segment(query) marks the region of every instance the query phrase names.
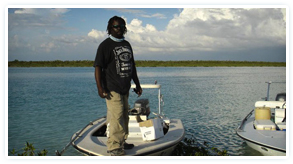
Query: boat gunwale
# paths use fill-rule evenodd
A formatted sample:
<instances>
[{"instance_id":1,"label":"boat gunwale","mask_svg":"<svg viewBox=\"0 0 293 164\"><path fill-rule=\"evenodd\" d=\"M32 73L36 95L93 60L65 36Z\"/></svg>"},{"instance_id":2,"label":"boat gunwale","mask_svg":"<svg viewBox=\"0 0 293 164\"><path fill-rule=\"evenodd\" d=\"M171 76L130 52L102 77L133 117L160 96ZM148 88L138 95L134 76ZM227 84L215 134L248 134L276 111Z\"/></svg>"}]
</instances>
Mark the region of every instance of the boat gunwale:
<instances>
[{"instance_id":1,"label":"boat gunwale","mask_svg":"<svg viewBox=\"0 0 293 164\"><path fill-rule=\"evenodd\" d=\"M254 141L244 137L237 133L238 136L243 139L247 141L255 144L261 146L274 150L286 153L286 150L281 149L269 146L270 145L261 144L260 142Z\"/></svg>"},{"instance_id":2,"label":"boat gunwale","mask_svg":"<svg viewBox=\"0 0 293 164\"><path fill-rule=\"evenodd\" d=\"M185 131L184 126L182 130L183 131L181 136L177 138L174 142L167 144L169 145L164 145L163 147L159 147L154 149L150 151L144 152L137 154L132 155L134 156L144 156L153 154L157 152L159 152L166 149L171 148L175 146L184 139L185 133ZM87 133L86 137L88 135L93 136L91 135L95 132L90 132L93 131L89 129L91 129L95 126L98 126L93 129L97 129L95 131L101 127L105 125L102 124L107 120L101 121L99 121L97 120L104 119L106 118L104 117L97 119L94 121L92 121L92 127L90 127L82 133L80 135ZM79 137L72 142L72 146L79 151L87 155L94 156L103 156L103 154L93 153L91 151L84 149L86 148L80 147L76 144L74 143L81 137ZM170 119L173 120L180 121L182 125L183 126L182 121L179 119ZM79 131L75 133L74 134L72 137L73 139L75 136ZM101 125L97 125L97 124L101 123ZM168 133L165 134L168 135Z\"/></svg>"},{"instance_id":3,"label":"boat gunwale","mask_svg":"<svg viewBox=\"0 0 293 164\"><path fill-rule=\"evenodd\" d=\"M254 140L252 140L248 138L243 136L244 135L238 134L244 132L243 129L243 127L244 125L253 114L254 108L242 121L239 127L237 128L236 133L238 136L246 141L253 143L257 145L261 146L274 150L279 151L285 153L286 153L286 148L285 150L281 148L279 148L273 147L269 145L263 144Z\"/></svg>"}]
</instances>

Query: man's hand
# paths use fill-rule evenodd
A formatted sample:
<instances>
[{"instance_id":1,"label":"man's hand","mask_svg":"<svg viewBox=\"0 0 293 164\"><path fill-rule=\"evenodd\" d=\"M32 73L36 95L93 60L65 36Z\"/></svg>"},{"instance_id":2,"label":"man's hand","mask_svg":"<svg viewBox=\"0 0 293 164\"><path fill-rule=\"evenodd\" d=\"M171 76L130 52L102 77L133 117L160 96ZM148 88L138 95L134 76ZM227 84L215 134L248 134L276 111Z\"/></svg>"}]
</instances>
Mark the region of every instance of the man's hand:
<instances>
[{"instance_id":1,"label":"man's hand","mask_svg":"<svg viewBox=\"0 0 293 164\"><path fill-rule=\"evenodd\" d=\"M108 94L102 89L98 89L99 96L102 98L106 98Z\"/></svg>"},{"instance_id":2,"label":"man's hand","mask_svg":"<svg viewBox=\"0 0 293 164\"><path fill-rule=\"evenodd\" d=\"M138 95L139 98L142 94L142 90L141 86L136 86L136 88L134 88L134 92Z\"/></svg>"}]
</instances>

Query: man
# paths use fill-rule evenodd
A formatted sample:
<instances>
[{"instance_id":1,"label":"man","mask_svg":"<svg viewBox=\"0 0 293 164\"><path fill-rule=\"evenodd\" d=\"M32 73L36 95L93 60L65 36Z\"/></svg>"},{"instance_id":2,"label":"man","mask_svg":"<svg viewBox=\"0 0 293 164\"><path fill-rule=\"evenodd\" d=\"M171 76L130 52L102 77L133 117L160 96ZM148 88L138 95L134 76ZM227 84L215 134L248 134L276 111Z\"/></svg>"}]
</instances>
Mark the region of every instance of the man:
<instances>
[{"instance_id":1,"label":"man","mask_svg":"<svg viewBox=\"0 0 293 164\"><path fill-rule=\"evenodd\" d=\"M99 46L97 52L94 65L95 69L95 78L99 95L102 98L106 98L107 110L107 122L109 133L107 144L108 153L113 156L125 155L124 149L130 149L135 145L131 144L127 144L125 141L128 135L128 125L129 121L128 112L128 97L131 84L131 80L133 80L136 86L135 91L139 97L142 93L142 91L138 77L134 61L132 48L129 42L124 39L124 35L127 31L125 20L120 17L114 16L108 22L107 30L108 32L109 38L105 39Z\"/></svg>"}]
</instances>

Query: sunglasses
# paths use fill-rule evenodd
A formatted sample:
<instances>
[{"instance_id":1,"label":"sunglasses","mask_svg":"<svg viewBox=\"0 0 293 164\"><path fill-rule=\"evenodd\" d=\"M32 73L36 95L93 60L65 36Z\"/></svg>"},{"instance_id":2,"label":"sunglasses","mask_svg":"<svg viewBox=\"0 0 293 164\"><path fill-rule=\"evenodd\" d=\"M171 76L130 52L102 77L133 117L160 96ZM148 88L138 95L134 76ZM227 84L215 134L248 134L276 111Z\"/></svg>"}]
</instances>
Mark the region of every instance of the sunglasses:
<instances>
[{"instance_id":1,"label":"sunglasses","mask_svg":"<svg viewBox=\"0 0 293 164\"><path fill-rule=\"evenodd\" d=\"M118 27L122 28L125 28L125 25L121 24L123 25L113 25L112 28L120 28Z\"/></svg>"}]
</instances>

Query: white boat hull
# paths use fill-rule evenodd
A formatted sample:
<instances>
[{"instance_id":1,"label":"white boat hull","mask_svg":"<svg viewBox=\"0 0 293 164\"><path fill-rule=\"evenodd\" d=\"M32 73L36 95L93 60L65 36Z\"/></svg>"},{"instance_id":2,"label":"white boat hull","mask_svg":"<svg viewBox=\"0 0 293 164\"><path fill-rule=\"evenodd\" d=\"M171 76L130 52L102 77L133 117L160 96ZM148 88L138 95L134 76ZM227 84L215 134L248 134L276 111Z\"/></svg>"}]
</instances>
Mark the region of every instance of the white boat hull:
<instances>
[{"instance_id":1,"label":"white boat hull","mask_svg":"<svg viewBox=\"0 0 293 164\"><path fill-rule=\"evenodd\" d=\"M267 156L286 156L286 152L284 152L277 150L272 149L265 146L260 145L249 141L250 140L245 140L245 141L249 147L254 148L252 149L256 150L262 154L262 155Z\"/></svg>"},{"instance_id":2,"label":"white boat hull","mask_svg":"<svg viewBox=\"0 0 293 164\"><path fill-rule=\"evenodd\" d=\"M166 156L171 155L174 149L181 140L183 140L185 132L181 120L177 119L171 119L171 120L168 132L163 137L153 141L143 141L142 138L136 137L128 137L127 143L131 143L135 145L133 149L125 150L125 155L130 156ZM84 129L82 133L72 142L72 145L79 151L87 155L100 156L108 156L111 155L107 153L107 147L106 145L107 141L107 137L103 136L95 136L95 132L103 126L105 126L106 118L102 118L93 122L93 124ZM76 137L76 133L72 137L72 139Z\"/></svg>"},{"instance_id":3,"label":"white boat hull","mask_svg":"<svg viewBox=\"0 0 293 164\"><path fill-rule=\"evenodd\" d=\"M171 155L175 147L184 139L185 131L181 120L177 119L169 119L162 114L161 103L163 101L160 89L162 85L156 84L142 84L141 87L144 88L151 88L158 89L158 114L154 114L160 119L155 121L158 122L151 127L155 128L147 132L153 134L146 137L146 133L141 132L141 128L139 122L146 121L149 113L147 112L143 112L141 113L137 111L137 107L133 109L138 113L133 114L131 108L129 118L129 132L128 137L126 142L129 143L134 144L134 148L125 151L125 156L154 156ZM78 132L72 136L71 143L76 149L88 155L101 156L107 156L111 155L107 152L107 138L105 134L107 126L106 125L106 119L107 118L103 117L92 122ZM148 100L141 100L138 102L138 109L147 109L148 104ZM154 135L157 133L154 131L159 131L158 136ZM137 116L145 118L139 120ZM132 84L131 88L135 88L136 86ZM167 126L163 129L163 123ZM145 140L152 140L150 141L143 141ZM144 130L146 128L142 128ZM149 136L153 136L149 138Z\"/></svg>"},{"instance_id":4,"label":"white boat hull","mask_svg":"<svg viewBox=\"0 0 293 164\"><path fill-rule=\"evenodd\" d=\"M240 126L238 127L236 131L237 135L243 139L247 144L249 146L254 149L258 151L265 156L286 156L286 131L276 130L270 131L272 130L257 130L254 128L253 121L255 120L254 111L253 109L246 117L242 122Z\"/></svg>"}]
</instances>

